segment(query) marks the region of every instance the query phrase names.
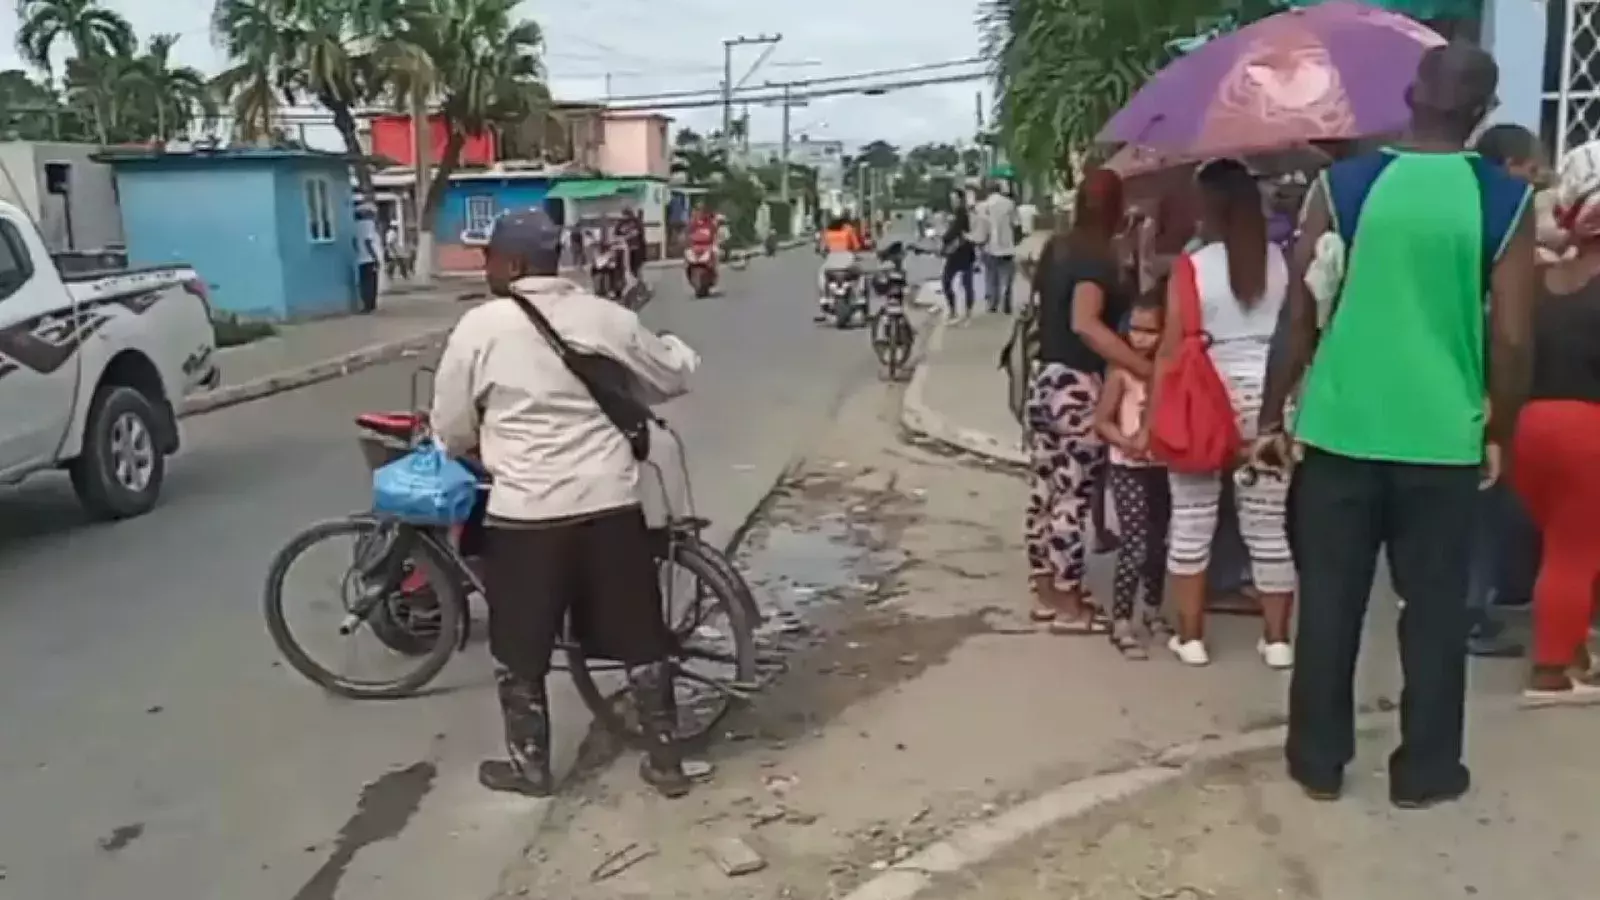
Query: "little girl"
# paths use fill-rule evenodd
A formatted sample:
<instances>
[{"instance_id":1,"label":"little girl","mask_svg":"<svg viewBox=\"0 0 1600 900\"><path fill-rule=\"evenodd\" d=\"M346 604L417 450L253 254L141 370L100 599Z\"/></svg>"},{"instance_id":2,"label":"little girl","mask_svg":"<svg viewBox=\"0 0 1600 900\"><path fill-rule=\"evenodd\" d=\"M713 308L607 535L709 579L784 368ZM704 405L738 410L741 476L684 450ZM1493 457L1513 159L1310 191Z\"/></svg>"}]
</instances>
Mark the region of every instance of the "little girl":
<instances>
[{"instance_id":1,"label":"little girl","mask_svg":"<svg viewBox=\"0 0 1600 900\"><path fill-rule=\"evenodd\" d=\"M1148 394L1148 383L1121 367L1110 368L1096 409L1096 429L1110 446L1109 488L1120 529L1112 605L1112 643L1129 659L1147 660L1147 652L1134 621L1135 606L1140 608L1144 628L1163 639L1171 632L1161 614L1170 508L1170 496L1166 469L1151 459L1146 448L1140 445ZM1161 340L1166 291L1165 278L1135 301L1128 320L1128 341L1132 348L1152 359Z\"/></svg>"}]
</instances>

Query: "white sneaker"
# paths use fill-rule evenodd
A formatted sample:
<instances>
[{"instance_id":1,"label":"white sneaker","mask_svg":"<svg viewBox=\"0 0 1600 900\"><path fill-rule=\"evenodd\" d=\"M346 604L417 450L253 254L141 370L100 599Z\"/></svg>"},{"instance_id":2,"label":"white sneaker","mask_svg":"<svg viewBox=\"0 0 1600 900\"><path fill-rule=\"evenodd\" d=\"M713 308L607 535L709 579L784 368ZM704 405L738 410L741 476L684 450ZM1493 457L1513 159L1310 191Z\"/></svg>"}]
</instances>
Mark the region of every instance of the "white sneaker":
<instances>
[{"instance_id":1,"label":"white sneaker","mask_svg":"<svg viewBox=\"0 0 1600 900\"><path fill-rule=\"evenodd\" d=\"M1269 668L1276 670L1287 670L1292 668L1294 663L1294 655L1292 646L1287 642L1269 642L1264 637L1258 641L1257 648L1258 653Z\"/></svg>"},{"instance_id":2,"label":"white sneaker","mask_svg":"<svg viewBox=\"0 0 1600 900\"><path fill-rule=\"evenodd\" d=\"M1191 666L1205 666L1209 664L1209 655L1205 646L1201 640L1183 641L1178 635L1173 635L1168 642L1168 649L1175 654L1182 663Z\"/></svg>"}]
</instances>

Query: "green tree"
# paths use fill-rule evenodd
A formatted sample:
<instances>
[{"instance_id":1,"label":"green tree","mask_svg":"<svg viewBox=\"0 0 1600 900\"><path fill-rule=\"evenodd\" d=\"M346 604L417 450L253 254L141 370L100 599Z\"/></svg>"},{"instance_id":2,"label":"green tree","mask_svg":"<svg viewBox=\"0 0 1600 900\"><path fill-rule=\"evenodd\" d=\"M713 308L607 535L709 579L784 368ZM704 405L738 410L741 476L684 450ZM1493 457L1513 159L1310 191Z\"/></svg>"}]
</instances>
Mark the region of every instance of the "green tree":
<instances>
[{"instance_id":1,"label":"green tree","mask_svg":"<svg viewBox=\"0 0 1600 900\"><path fill-rule=\"evenodd\" d=\"M156 34L149 39L145 51L132 65L133 80L127 87L140 95L141 105L154 119L156 138L164 140L171 136L187 133L188 125L197 118L212 122L217 116L217 105L206 76L193 67L172 65L171 51L179 39L178 34Z\"/></svg>"},{"instance_id":2,"label":"green tree","mask_svg":"<svg viewBox=\"0 0 1600 900\"><path fill-rule=\"evenodd\" d=\"M77 140L87 136L82 122L48 83L41 83L22 70L0 70L0 136L7 140L46 141L51 140Z\"/></svg>"},{"instance_id":3,"label":"green tree","mask_svg":"<svg viewBox=\"0 0 1600 900\"><path fill-rule=\"evenodd\" d=\"M999 88L998 135L1011 160L1026 173L1055 173L1063 160L1090 147L1102 126L1152 74L1174 56L1176 40L1232 22L1249 21L1278 9L1278 0L983 0L979 14L986 54L993 60Z\"/></svg>"},{"instance_id":4,"label":"green tree","mask_svg":"<svg viewBox=\"0 0 1600 900\"><path fill-rule=\"evenodd\" d=\"M278 97L290 104L312 99L328 111L352 161L362 193L373 195L371 171L358 135L354 110L377 90L367 79L365 51L383 36L372 12L385 5L358 0L218 0L213 11L213 31L230 59L230 68L217 78L217 87L231 98L239 135L246 140L263 140L272 132Z\"/></svg>"},{"instance_id":5,"label":"green tree","mask_svg":"<svg viewBox=\"0 0 1600 900\"><path fill-rule=\"evenodd\" d=\"M81 60L97 56L128 55L134 51L135 39L132 27L121 15L103 6L96 0L20 0L17 6L19 25L16 41L19 52L24 60L47 73L52 71L51 58L53 51L65 41Z\"/></svg>"},{"instance_id":6,"label":"green tree","mask_svg":"<svg viewBox=\"0 0 1600 900\"><path fill-rule=\"evenodd\" d=\"M502 124L548 114L550 95L544 80L542 60L543 35L536 21L517 17L517 0L405 0L411 11L396 38L414 50L412 56L426 59L437 109L446 126L446 142L439 157L422 220L430 229L450 175L459 168L467 138L481 135Z\"/></svg>"}]
</instances>

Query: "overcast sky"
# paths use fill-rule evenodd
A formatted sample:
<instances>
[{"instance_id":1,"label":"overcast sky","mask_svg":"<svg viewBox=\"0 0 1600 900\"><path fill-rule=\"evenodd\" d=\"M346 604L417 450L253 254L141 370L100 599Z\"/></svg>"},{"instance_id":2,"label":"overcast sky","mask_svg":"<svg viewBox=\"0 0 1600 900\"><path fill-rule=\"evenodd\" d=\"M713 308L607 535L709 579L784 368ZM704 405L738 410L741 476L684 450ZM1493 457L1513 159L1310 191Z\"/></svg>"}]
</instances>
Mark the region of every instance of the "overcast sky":
<instances>
[{"instance_id":1,"label":"overcast sky","mask_svg":"<svg viewBox=\"0 0 1600 900\"><path fill-rule=\"evenodd\" d=\"M612 92L618 95L712 87L721 79L722 39L742 34L781 33L784 39L749 83L809 78L957 59L977 55L979 38L975 20L976 0L871 0L831 7L797 0L589 0L582 2L524 2L521 9L544 27L547 40L546 60L553 89L562 99L590 99L604 96L609 72ZM882 138L900 145L969 138L975 126L975 93L988 88L976 82L899 91L879 98L851 97L821 99L793 112L795 132L856 143ZM161 31L181 34L175 53L185 63L214 74L224 62L211 43L207 27L212 0L104 0L129 19L142 38ZM18 67L14 3L0 2L0 67ZM751 109L752 140L777 140L780 124L778 109ZM680 124L701 130L718 127L721 110L673 111ZM736 49L734 72L736 81L760 55L760 48Z\"/></svg>"}]
</instances>

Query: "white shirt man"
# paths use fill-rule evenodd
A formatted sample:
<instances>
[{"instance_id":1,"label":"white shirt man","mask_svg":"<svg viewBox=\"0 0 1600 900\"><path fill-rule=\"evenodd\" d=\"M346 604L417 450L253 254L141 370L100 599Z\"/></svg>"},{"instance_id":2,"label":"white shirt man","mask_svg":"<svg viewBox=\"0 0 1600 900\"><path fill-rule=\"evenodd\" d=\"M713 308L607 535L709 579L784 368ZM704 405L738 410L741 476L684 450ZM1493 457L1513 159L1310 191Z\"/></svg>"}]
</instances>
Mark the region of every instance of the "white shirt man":
<instances>
[{"instance_id":1,"label":"white shirt man","mask_svg":"<svg viewBox=\"0 0 1600 900\"><path fill-rule=\"evenodd\" d=\"M1020 224L1015 202L999 189L993 191L977 206L974 216L974 239L983 254L985 288L990 312L1003 311L1008 314L1012 313L1015 274L1016 234Z\"/></svg>"},{"instance_id":2,"label":"white shirt man","mask_svg":"<svg viewBox=\"0 0 1600 900\"><path fill-rule=\"evenodd\" d=\"M466 313L452 332L439 363L430 423L445 448L458 456L476 449L493 480L487 504L483 562L491 653L498 664L497 685L509 758L481 762L478 781L493 791L548 797L554 786L549 757L550 723L545 684L556 639L569 615L578 640L596 656L625 663L640 723L650 742L639 769L644 780L668 797L691 789L674 732L672 634L663 617L656 559L658 545L642 509L639 487L641 464L628 437L601 405L596 389L606 389L612 400L660 401L684 393L700 359L683 341L647 330L635 313L557 275L561 259L560 229L540 210L501 216L491 232L484 268L494 299ZM587 360L571 366L557 349L559 340ZM602 371L585 363L609 363Z\"/></svg>"}]
</instances>

